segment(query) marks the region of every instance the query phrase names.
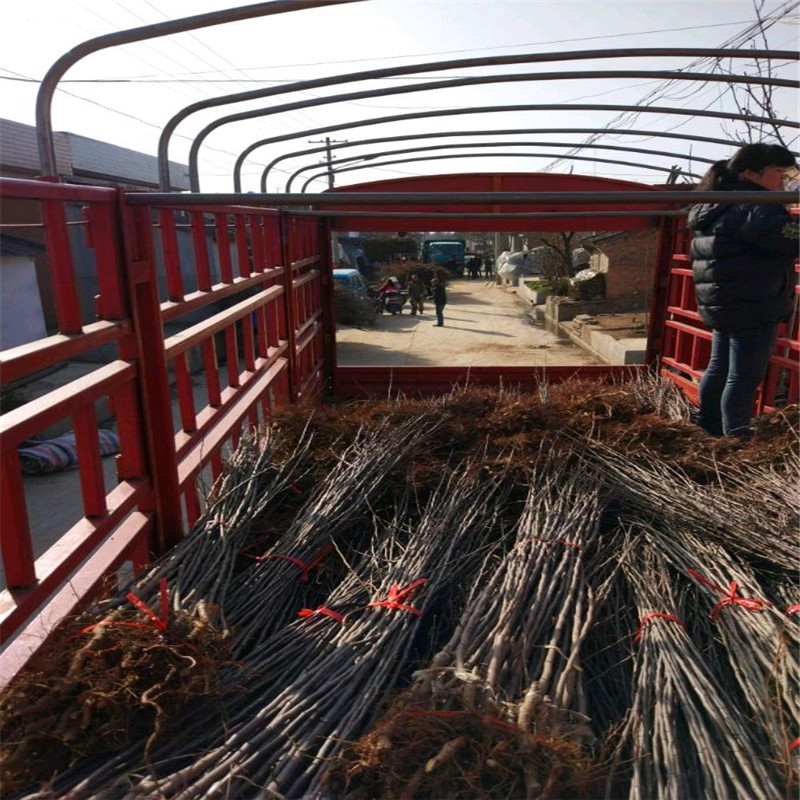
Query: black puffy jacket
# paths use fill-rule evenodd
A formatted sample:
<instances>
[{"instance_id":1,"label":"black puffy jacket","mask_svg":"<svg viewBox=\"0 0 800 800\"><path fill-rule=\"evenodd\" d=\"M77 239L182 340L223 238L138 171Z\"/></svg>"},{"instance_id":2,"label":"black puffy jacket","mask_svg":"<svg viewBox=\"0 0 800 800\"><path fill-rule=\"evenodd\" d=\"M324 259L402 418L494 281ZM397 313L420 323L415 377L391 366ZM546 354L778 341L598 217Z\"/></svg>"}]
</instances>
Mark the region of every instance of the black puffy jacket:
<instances>
[{"instance_id":1,"label":"black puffy jacket","mask_svg":"<svg viewBox=\"0 0 800 800\"><path fill-rule=\"evenodd\" d=\"M704 322L712 328L726 332L741 330L784 321L791 315L794 299L795 275L794 262L798 255L798 225L782 205L726 204L695 205L688 215L688 225L694 234L691 253L698 310ZM761 186L742 180L724 188L732 190L761 190Z\"/></svg>"}]
</instances>

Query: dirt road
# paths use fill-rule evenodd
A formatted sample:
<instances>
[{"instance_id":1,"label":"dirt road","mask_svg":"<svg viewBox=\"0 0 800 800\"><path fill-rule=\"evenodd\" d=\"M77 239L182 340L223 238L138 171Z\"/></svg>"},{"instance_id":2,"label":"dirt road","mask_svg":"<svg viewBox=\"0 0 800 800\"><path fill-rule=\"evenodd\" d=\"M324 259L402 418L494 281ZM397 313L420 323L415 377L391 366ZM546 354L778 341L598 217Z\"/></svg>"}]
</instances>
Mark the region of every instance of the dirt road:
<instances>
[{"instance_id":1,"label":"dirt road","mask_svg":"<svg viewBox=\"0 0 800 800\"><path fill-rule=\"evenodd\" d=\"M337 330L337 352L339 366L379 365L384 366L466 365L479 366L556 366L593 365L603 363L568 340L559 338L530 322L526 314L527 307L514 290L481 280L456 279L447 286L448 303L445 309L445 327L435 327L435 316L432 304L426 303L423 316L412 316L407 303L399 316L383 315L378 317L374 327L362 329L342 326Z\"/></svg>"}]
</instances>

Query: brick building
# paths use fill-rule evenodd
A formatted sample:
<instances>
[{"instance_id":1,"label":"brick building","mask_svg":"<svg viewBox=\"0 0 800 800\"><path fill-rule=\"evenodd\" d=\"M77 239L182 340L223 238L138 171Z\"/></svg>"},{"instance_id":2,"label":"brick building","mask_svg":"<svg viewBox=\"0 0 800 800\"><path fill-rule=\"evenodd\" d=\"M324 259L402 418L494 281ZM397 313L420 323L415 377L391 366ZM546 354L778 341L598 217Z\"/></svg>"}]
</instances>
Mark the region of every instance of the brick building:
<instances>
[{"instance_id":1,"label":"brick building","mask_svg":"<svg viewBox=\"0 0 800 800\"><path fill-rule=\"evenodd\" d=\"M605 274L606 302L609 311L646 311L649 306L660 231L654 229L645 231L600 233L582 238L581 245L590 251L589 268Z\"/></svg>"}]
</instances>

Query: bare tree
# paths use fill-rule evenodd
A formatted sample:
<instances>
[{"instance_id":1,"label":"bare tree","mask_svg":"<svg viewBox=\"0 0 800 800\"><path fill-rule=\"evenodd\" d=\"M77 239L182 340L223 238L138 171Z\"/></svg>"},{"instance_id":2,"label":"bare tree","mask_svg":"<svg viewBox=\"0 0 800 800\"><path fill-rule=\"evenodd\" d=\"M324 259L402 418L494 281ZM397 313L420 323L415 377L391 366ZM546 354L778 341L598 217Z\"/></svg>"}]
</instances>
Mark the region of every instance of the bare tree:
<instances>
[{"instance_id":1,"label":"bare tree","mask_svg":"<svg viewBox=\"0 0 800 800\"><path fill-rule=\"evenodd\" d=\"M738 84L730 84L727 90L739 113L763 116L774 121L770 123L757 123L745 122L735 131L728 130L728 126L723 126L727 135L737 138L742 138L749 142L757 142L771 139L785 147L790 147L786 135L786 129L779 122L787 117L780 117L776 87L768 85ZM753 7L756 18L754 34L749 41L751 49L769 49L768 31L774 24L791 19L790 15L800 6L800 2L788 2L772 14L766 15L764 11L767 0L753 0ZM754 58L752 64L743 71L740 63L737 67L737 73L757 77L774 77L779 66L768 59ZM726 75L734 75L734 67L731 59L717 61L714 71Z\"/></svg>"}]
</instances>

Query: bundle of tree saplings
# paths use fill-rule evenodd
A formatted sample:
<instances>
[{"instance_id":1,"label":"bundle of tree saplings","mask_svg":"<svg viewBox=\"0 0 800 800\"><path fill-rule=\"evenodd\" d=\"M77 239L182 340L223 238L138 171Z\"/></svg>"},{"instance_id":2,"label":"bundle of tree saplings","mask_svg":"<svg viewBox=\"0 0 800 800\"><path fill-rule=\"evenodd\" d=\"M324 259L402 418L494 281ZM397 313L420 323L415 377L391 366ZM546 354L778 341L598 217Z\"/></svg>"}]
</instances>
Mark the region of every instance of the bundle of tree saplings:
<instances>
[{"instance_id":1,"label":"bundle of tree saplings","mask_svg":"<svg viewBox=\"0 0 800 800\"><path fill-rule=\"evenodd\" d=\"M498 559L493 553L484 568L484 579L470 597L452 637L427 668L417 671L414 685L394 702L385 716L348 751L330 777L326 791L340 797L429 797L444 798L581 796L598 779L599 771L591 762L583 745L594 736L587 722L581 655L599 604L615 573L606 564L610 556L597 542L601 506L596 482L587 471L568 469L561 460L531 474L527 500L509 549Z\"/></svg>"},{"instance_id":2,"label":"bundle of tree saplings","mask_svg":"<svg viewBox=\"0 0 800 800\"><path fill-rule=\"evenodd\" d=\"M749 729L757 734L752 752L770 768L781 793L793 780L792 743L800 730L800 628L787 612L792 608L782 604L780 597L770 594L768 583L761 580L753 568L717 545L703 541L695 532L671 527L663 529L648 527L647 534L664 559L684 581L690 582L695 598L693 605L695 623L702 621L707 627L706 639L711 643L706 655L715 667L717 676L741 716L749 721Z\"/></svg>"},{"instance_id":3,"label":"bundle of tree saplings","mask_svg":"<svg viewBox=\"0 0 800 800\"><path fill-rule=\"evenodd\" d=\"M120 591L66 623L0 697L3 766L2 789L4 796L52 777L56 773L97 753L125 749L133 742L141 742L146 750L169 732L171 724L190 700L197 697L207 699L217 691L221 667L230 657L229 637L221 614L234 565L251 523L270 505L274 505L303 468L307 442L285 449L281 464L274 461L277 432L266 428L259 436L245 436L225 466L204 513L187 537Z\"/></svg>"},{"instance_id":4,"label":"bundle of tree saplings","mask_svg":"<svg viewBox=\"0 0 800 800\"><path fill-rule=\"evenodd\" d=\"M800 510L800 493L795 478L798 474L798 458L788 450L777 463L750 465L732 461L724 467L716 466L712 479L699 483L678 466L651 459L645 459L593 439L569 435L583 456L595 469L609 488L627 507L646 517L655 515L673 527L702 530L704 538L749 558L772 564L780 570L795 571L800 564L800 541L796 535L796 525Z\"/></svg>"},{"instance_id":5,"label":"bundle of tree saplings","mask_svg":"<svg viewBox=\"0 0 800 800\"><path fill-rule=\"evenodd\" d=\"M370 505L385 486L393 467L421 447L437 426L437 421L414 417L396 426L385 422L370 429L357 429L352 440L334 448L335 464L322 481L310 490L308 500L277 541L259 542L256 537L251 540L248 552L250 563L232 582L225 614L236 631L233 651L238 660L290 620L298 608L311 602L315 586L309 579L309 571L319 567L334 548L333 541L338 536L357 541L357 522L368 517Z\"/></svg>"},{"instance_id":6,"label":"bundle of tree saplings","mask_svg":"<svg viewBox=\"0 0 800 800\"><path fill-rule=\"evenodd\" d=\"M264 790L289 798L313 795L326 768L345 740L356 737L387 692L392 689L423 629L430 636L428 615L439 605L458 604L484 556L490 538L496 535L504 496L502 484L484 480L479 486L468 478L475 473L471 466L446 477L423 509L410 509L409 497L401 500L392 519L379 526L379 533L363 553L351 553L343 580L319 607L301 610L301 616L248 652L222 699L226 719L217 721L186 712L187 725L140 764L124 758L88 773L75 771L55 788L89 796L100 790L118 797L262 797Z\"/></svg>"},{"instance_id":7,"label":"bundle of tree saplings","mask_svg":"<svg viewBox=\"0 0 800 800\"><path fill-rule=\"evenodd\" d=\"M681 796L705 776L724 798L764 777L758 798L794 786L788 752L797 758L798 680L797 406L761 417L752 442L711 438L688 422L688 407L672 385L643 374L628 382L605 384L574 380L532 391L463 387L438 398L393 398L282 412L271 427L233 454L194 532L122 591L61 633L45 674L69 678L41 697L35 671L15 701L17 725L27 707L34 728L3 729L8 764L37 765L11 787L42 788L29 798L97 798L402 797L488 798ZM747 739L701 768L690 742L739 735L718 720L716 707L751 722ZM669 573L664 610L630 571L659 572ZM39 745L51 733L67 730L85 746L62 757ZM663 617L647 618L639 644L632 644L643 617L653 610L683 619L683 628ZM674 760L695 774L678 780L663 771ZM663 729L675 716L685 734L677 739ZM102 721L113 704L117 737ZM128 690L130 664L143 682ZM656 736L658 767L645 747ZM727 769L727 757L747 762Z\"/></svg>"},{"instance_id":8,"label":"bundle of tree saplings","mask_svg":"<svg viewBox=\"0 0 800 800\"><path fill-rule=\"evenodd\" d=\"M731 695L715 676L706 658L687 633L683 623L692 608L668 564L643 535L624 548L624 572L631 588L631 600L640 618L639 628L631 640L634 662L633 697L613 760L633 771L627 791L615 785L610 775L606 796L610 798L752 798L756 800L778 800L786 795L762 755L760 744L761 731L736 707Z\"/></svg>"}]
</instances>

